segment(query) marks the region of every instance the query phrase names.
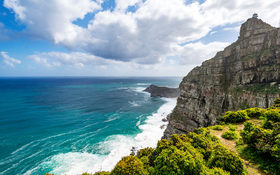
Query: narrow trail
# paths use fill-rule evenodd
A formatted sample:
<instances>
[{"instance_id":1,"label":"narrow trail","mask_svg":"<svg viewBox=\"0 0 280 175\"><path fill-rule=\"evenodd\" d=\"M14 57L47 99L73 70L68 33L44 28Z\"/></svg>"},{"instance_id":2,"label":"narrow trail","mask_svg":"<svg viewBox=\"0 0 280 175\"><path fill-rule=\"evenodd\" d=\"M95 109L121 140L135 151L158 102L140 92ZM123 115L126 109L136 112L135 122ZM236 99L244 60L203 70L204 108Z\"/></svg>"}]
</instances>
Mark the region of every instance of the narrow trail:
<instances>
[{"instance_id":1,"label":"narrow trail","mask_svg":"<svg viewBox=\"0 0 280 175\"><path fill-rule=\"evenodd\" d=\"M224 130L214 130L212 129L210 130L211 134L212 134L218 137L224 146L234 152L239 155L238 151L236 149L236 140L232 140L224 139L222 136L223 133L229 129L229 127L227 126L222 129ZM248 175L265 175L265 173L258 169L258 167L254 164L250 162L249 161L244 159L240 156L243 160L246 167L248 171ZM244 126L243 124L236 124L237 128L236 130L240 135L240 131L243 130ZM252 120L252 122L257 123L260 121L254 120Z\"/></svg>"}]
</instances>

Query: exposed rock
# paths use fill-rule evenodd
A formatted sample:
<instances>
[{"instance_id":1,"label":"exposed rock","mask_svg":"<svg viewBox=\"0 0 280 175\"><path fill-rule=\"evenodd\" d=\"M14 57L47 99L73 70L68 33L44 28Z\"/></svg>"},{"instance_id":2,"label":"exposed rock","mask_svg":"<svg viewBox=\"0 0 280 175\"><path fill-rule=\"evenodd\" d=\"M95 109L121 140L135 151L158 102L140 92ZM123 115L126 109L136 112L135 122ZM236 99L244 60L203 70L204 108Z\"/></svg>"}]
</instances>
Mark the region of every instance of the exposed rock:
<instances>
[{"instance_id":1,"label":"exposed rock","mask_svg":"<svg viewBox=\"0 0 280 175\"><path fill-rule=\"evenodd\" d=\"M151 94L151 97L159 97L174 98L178 97L180 93L179 88L175 88L161 87L155 85L151 85L148 87L143 91L148 92Z\"/></svg>"},{"instance_id":2,"label":"exposed rock","mask_svg":"<svg viewBox=\"0 0 280 175\"><path fill-rule=\"evenodd\" d=\"M228 110L237 110L243 107L260 107L265 108L271 105L275 98L279 97L279 93L280 73L280 29L271 26L256 18L250 18L241 26L240 35L237 41L224 49L223 51L217 53L215 57L202 63L202 65L193 69L182 81L180 85L180 95L177 100L177 104L170 116L168 117L169 123L165 132L164 138L168 138L171 134L178 133L178 134L192 131L196 128L203 127L215 124L218 117Z\"/></svg>"}]
</instances>

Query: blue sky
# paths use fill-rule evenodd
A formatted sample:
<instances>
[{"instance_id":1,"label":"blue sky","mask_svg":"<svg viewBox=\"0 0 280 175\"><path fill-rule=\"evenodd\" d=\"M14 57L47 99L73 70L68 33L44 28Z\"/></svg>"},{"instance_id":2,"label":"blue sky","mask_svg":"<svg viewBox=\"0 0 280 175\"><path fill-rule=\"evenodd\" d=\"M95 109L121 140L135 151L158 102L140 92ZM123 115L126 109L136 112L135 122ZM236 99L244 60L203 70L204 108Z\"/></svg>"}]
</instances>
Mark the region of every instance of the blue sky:
<instances>
[{"instance_id":1,"label":"blue sky","mask_svg":"<svg viewBox=\"0 0 280 175\"><path fill-rule=\"evenodd\" d=\"M240 0L230 0L226 2L222 0L207 0L203 1L191 0L102 0L93 1L89 0L40 0L36 1L28 0L0 0L0 76L184 76L195 66L200 65L201 62L214 56L216 52L238 39L240 25L248 19L255 12L259 13L260 18L272 25L277 26L280 20L278 13L279 2L275 0L247 2Z\"/></svg>"}]
</instances>

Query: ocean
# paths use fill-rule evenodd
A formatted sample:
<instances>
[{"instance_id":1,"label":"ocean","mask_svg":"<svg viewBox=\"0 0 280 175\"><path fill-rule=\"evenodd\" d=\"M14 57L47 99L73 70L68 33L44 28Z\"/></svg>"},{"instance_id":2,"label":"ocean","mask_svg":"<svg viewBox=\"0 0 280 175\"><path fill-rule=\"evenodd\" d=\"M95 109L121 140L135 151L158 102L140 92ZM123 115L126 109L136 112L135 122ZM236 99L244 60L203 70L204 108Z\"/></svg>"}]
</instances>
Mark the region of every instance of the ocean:
<instances>
[{"instance_id":1,"label":"ocean","mask_svg":"<svg viewBox=\"0 0 280 175\"><path fill-rule=\"evenodd\" d=\"M176 99L151 98L149 94L142 91L151 84L155 84L161 86L178 87L182 78L139 78L81 77L77 78L68 77L64 78L0 78L0 175L13 175L17 174L32 175L47 173L74 175L85 172L110 171L122 157L130 154L132 147L139 149L146 147L155 147L158 140L162 137L164 129L160 127L167 124L161 120L169 114L176 104Z\"/></svg>"}]
</instances>

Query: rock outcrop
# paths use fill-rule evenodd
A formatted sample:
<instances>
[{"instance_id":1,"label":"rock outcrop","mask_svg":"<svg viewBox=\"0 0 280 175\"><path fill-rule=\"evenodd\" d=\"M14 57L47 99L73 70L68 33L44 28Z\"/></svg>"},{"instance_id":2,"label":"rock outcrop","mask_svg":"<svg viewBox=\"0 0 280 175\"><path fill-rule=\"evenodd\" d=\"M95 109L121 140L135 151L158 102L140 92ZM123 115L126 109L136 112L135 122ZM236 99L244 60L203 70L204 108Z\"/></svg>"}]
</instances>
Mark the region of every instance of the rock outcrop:
<instances>
[{"instance_id":1,"label":"rock outcrop","mask_svg":"<svg viewBox=\"0 0 280 175\"><path fill-rule=\"evenodd\" d=\"M218 117L228 110L237 110L243 107L260 107L265 108L271 105L275 98L279 97L280 69L280 28L275 28L257 18L250 18L241 26L240 35L237 41L224 49L223 51L217 53L215 57L202 63L202 65L193 69L182 81L180 85L180 96L178 97L177 104L173 111L168 117L169 123L165 132L164 138L168 138L172 134L177 133L179 134L191 131L199 127L203 127L215 124Z\"/></svg>"},{"instance_id":2,"label":"rock outcrop","mask_svg":"<svg viewBox=\"0 0 280 175\"><path fill-rule=\"evenodd\" d=\"M175 88L161 87L155 85L151 85L148 87L143 91L148 92L149 92L152 98L153 97L159 97L174 98L178 97L180 94L179 88Z\"/></svg>"}]
</instances>

